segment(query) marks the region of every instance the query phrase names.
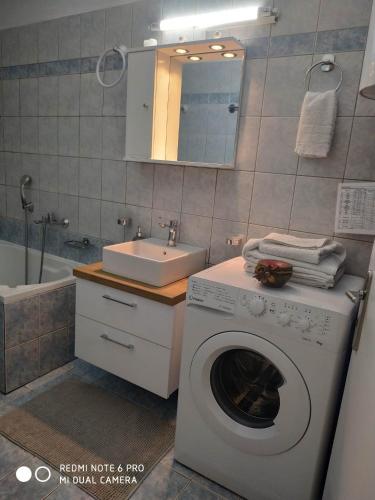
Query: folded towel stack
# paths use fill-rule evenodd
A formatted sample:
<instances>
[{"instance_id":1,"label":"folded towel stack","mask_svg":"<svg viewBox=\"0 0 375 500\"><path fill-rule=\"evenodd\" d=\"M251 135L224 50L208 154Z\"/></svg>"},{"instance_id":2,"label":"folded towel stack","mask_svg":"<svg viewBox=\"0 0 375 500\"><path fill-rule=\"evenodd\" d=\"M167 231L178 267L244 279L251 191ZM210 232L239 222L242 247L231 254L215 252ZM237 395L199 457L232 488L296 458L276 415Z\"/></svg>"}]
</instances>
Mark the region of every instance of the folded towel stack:
<instances>
[{"instance_id":1,"label":"folded towel stack","mask_svg":"<svg viewBox=\"0 0 375 500\"><path fill-rule=\"evenodd\" d=\"M339 243L327 238L314 239L300 238L289 235L275 233L271 233L263 239L250 239L245 245L243 249L243 256L245 260L245 270L250 273L254 273L257 262L262 259L276 259L283 260L289 263L293 266L293 273L291 281L311 286L323 288L332 288L337 283L344 273L344 264L346 257L346 252L343 246Z\"/></svg>"}]
</instances>

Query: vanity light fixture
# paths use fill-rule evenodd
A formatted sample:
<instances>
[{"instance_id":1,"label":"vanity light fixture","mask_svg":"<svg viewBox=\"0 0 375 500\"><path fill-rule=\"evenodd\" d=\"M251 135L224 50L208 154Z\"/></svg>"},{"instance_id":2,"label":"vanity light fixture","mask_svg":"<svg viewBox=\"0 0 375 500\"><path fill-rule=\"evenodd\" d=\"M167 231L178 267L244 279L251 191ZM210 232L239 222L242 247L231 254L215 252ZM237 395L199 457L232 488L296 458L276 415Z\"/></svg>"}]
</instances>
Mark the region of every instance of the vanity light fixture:
<instances>
[{"instance_id":1,"label":"vanity light fixture","mask_svg":"<svg viewBox=\"0 0 375 500\"><path fill-rule=\"evenodd\" d=\"M210 45L209 48L216 51L220 51L225 49L225 46L224 45L216 44L212 44L214 45Z\"/></svg>"},{"instance_id":2,"label":"vanity light fixture","mask_svg":"<svg viewBox=\"0 0 375 500\"><path fill-rule=\"evenodd\" d=\"M211 12L164 19L160 21L159 31L173 31L186 30L203 29L216 26L237 24L250 21L255 21L259 24L268 24L275 23L277 19L277 11L269 7L262 7L258 5L252 5L250 6ZM151 29L156 29L153 24Z\"/></svg>"},{"instance_id":3,"label":"vanity light fixture","mask_svg":"<svg viewBox=\"0 0 375 500\"><path fill-rule=\"evenodd\" d=\"M188 53L190 52L186 49L182 48L178 48L174 50L176 51L175 52L178 54L179 54L183 55Z\"/></svg>"},{"instance_id":4,"label":"vanity light fixture","mask_svg":"<svg viewBox=\"0 0 375 500\"><path fill-rule=\"evenodd\" d=\"M193 56L189 56L188 59L194 62L196 62L202 60L202 57L195 55L191 55Z\"/></svg>"},{"instance_id":5,"label":"vanity light fixture","mask_svg":"<svg viewBox=\"0 0 375 500\"><path fill-rule=\"evenodd\" d=\"M222 53L222 55L224 58L232 59L238 56L237 55L237 54L233 52L226 52Z\"/></svg>"}]
</instances>

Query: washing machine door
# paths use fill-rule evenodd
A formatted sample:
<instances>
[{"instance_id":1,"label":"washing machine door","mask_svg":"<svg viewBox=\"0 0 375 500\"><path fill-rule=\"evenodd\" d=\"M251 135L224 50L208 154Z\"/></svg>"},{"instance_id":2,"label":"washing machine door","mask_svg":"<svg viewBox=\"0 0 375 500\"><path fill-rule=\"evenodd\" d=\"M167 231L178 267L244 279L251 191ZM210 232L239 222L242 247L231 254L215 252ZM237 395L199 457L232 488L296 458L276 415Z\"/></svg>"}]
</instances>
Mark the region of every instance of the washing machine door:
<instances>
[{"instance_id":1,"label":"washing machine door","mask_svg":"<svg viewBox=\"0 0 375 500\"><path fill-rule=\"evenodd\" d=\"M261 455L279 454L293 447L301 440L309 425L311 409L310 398L306 384L299 370L289 357L275 345L261 337L247 332L229 331L214 335L200 346L193 358L190 369L190 380L194 401L200 413L207 423L217 434L219 438L225 440L231 445L250 453Z\"/></svg>"}]
</instances>

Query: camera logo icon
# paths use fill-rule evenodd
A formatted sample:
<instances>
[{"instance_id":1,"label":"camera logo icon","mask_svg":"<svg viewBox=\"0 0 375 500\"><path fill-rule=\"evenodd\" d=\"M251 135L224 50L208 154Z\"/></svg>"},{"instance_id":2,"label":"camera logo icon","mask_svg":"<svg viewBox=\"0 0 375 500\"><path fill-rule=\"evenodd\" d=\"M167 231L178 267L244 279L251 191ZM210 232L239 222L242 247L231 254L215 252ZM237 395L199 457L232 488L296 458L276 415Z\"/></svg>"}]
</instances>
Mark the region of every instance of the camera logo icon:
<instances>
[{"instance_id":1,"label":"camera logo icon","mask_svg":"<svg viewBox=\"0 0 375 500\"><path fill-rule=\"evenodd\" d=\"M34 476L37 481L43 483L48 481L51 477L51 471L48 467L44 466L38 466L34 472ZM22 466L17 469L16 474L16 478L21 482L25 483L31 480L33 476L33 472L28 466Z\"/></svg>"}]
</instances>

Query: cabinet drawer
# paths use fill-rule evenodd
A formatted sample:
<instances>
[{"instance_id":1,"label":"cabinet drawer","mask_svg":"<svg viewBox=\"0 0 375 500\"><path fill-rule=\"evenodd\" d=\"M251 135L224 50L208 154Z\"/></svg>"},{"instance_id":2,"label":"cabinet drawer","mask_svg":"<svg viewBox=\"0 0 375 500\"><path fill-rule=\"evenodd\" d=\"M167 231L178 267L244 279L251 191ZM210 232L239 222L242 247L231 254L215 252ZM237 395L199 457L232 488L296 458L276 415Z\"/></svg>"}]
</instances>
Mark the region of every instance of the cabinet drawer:
<instances>
[{"instance_id":1,"label":"cabinet drawer","mask_svg":"<svg viewBox=\"0 0 375 500\"><path fill-rule=\"evenodd\" d=\"M170 368L171 350L144 340L122 331L115 329L81 316L77 314L76 320L75 355L80 358L163 397L168 397L169 373Z\"/></svg>"},{"instance_id":2,"label":"cabinet drawer","mask_svg":"<svg viewBox=\"0 0 375 500\"><path fill-rule=\"evenodd\" d=\"M77 299L76 310L78 314L121 330L128 332L155 343L170 348L172 345L173 336L175 307L166 305L109 287L97 284L84 280L77 280Z\"/></svg>"}]
</instances>

